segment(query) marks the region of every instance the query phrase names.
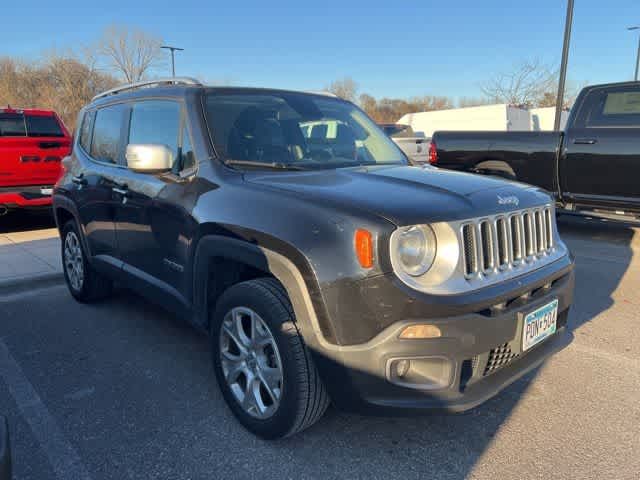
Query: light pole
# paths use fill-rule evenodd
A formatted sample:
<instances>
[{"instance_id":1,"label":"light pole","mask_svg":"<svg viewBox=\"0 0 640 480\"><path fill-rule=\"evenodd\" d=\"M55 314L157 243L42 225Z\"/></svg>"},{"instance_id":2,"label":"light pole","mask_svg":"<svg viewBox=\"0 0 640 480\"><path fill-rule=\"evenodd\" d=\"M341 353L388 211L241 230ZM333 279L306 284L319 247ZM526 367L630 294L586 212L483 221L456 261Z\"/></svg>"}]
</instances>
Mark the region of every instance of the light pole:
<instances>
[{"instance_id":1,"label":"light pole","mask_svg":"<svg viewBox=\"0 0 640 480\"><path fill-rule=\"evenodd\" d=\"M640 64L640 37L639 35L638 48L636 62L635 69L635 73L634 77L635 81L638 81L639 70ZM640 30L640 26L631 26L633 27L628 27L627 30L630 31Z\"/></svg>"},{"instance_id":2,"label":"light pole","mask_svg":"<svg viewBox=\"0 0 640 480\"><path fill-rule=\"evenodd\" d=\"M175 77L175 63L174 52L177 51L182 51L185 49L173 46L161 46L162 49L166 49L170 50L171 54L172 74L173 77Z\"/></svg>"},{"instance_id":3,"label":"light pole","mask_svg":"<svg viewBox=\"0 0 640 480\"><path fill-rule=\"evenodd\" d=\"M570 42L573 18L574 0L568 0L563 47L561 68L556 106L554 128L555 131L560 131L561 118L564 101L564 94Z\"/></svg>"}]
</instances>

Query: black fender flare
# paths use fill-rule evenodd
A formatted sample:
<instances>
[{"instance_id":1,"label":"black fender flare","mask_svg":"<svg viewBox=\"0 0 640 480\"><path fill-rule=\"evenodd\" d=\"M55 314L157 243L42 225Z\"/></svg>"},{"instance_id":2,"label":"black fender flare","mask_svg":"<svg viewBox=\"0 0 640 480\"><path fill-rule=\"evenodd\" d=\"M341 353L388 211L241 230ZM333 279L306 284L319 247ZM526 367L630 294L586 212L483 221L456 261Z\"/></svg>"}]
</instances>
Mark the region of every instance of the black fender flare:
<instances>
[{"instance_id":1,"label":"black fender flare","mask_svg":"<svg viewBox=\"0 0 640 480\"><path fill-rule=\"evenodd\" d=\"M210 260L216 257L237 261L274 276L283 286L286 290L294 310L297 325L306 343L313 347L320 343L328 342L325 335L326 330L322 328L312 301L309 289L299 268L287 257L280 253L265 247L234 238L217 235L206 235L199 240L194 257L193 273L193 304L196 322L208 330L209 326L208 312L213 306L209 305L208 292L209 288L208 284Z\"/></svg>"},{"instance_id":2,"label":"black fender flare","mask_svg":"<svg viewBox=\"0 0 640 480\"><path fill-rule=\"evenodd\" d=\"M62 209L68 212L75 221L78 228L81 234L80 239L87 254L88 260L92 262L92 254L86 237L86 233L77 208L74 202L66 196L58 194L54 194L52 205L53 216L61 236L64 225L62 225L58 217L58 210Z\"/></svg>"}]
</instances>

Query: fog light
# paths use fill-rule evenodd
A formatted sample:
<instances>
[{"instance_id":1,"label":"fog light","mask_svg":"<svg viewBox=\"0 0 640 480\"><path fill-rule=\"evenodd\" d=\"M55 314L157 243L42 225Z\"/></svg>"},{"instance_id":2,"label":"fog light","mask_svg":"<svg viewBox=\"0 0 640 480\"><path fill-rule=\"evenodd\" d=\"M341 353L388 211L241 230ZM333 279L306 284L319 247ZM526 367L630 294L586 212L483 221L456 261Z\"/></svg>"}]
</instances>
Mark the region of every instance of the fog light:
<instances>
[{"instance_id":1,"label":"fog light","mask_svg":"<svg viewBox=\"0 0 640 480\"><path fill-rule=\"evenodd\" d=\"M409 371L410 365L410 361L408 360L400 360L394 363L395 371L395 375L400 378L404 377L407 373Z\"/></svg>"},{"instance_id":2,"label":"fog light","mask_svg":"<svg viewBox=\"0 0 640 480\"><path fill-rule=\"evenodd\" d=\"M401 333L399 338L404 339L416 339L439 338L442 336L440 329L434 325L412 325L405 328Z\"/></svg>"},{"instance_id":3,"label":"fog light","mask_svg":"<svg viewBox=\"0 0 640 480\"><path fill-rule=\"evenodd\" d=\"M389 360L387 364L387 378L390 382L400 386L422 390L435 390L447 388L452 384L454 376L454 371L455 363L444 357L413 357L411 358L399 358Z\"/></svg>"}]
</instances>

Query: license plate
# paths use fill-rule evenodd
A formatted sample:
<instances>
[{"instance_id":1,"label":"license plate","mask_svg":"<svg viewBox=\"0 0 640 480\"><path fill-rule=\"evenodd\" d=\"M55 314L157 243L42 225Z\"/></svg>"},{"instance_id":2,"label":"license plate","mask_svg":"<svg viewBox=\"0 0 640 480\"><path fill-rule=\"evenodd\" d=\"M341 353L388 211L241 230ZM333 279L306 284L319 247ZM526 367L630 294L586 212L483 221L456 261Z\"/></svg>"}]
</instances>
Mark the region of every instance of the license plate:
<instances>
[{"instance_id":1,"label":"license plate","mask_svg":"<svg viewBox=\"0 0 640 480\"><path fill-rule=\"evenodd\" d=\"M522 349L523 352L541 342L556 332L556 325L558 310L558 299L528 314L524 318L523 330Z\"/></svg>"},{"instance_id":2,"label":"license plate","mask_svg":"<svg viewBox=\"0 0 640 480\"><path fill-rule=\"evenodd\" d=\"M41 188L40 191L42 195L51 195L53 191L53 189L51 188Z\"/></svg>"}]
</instances>

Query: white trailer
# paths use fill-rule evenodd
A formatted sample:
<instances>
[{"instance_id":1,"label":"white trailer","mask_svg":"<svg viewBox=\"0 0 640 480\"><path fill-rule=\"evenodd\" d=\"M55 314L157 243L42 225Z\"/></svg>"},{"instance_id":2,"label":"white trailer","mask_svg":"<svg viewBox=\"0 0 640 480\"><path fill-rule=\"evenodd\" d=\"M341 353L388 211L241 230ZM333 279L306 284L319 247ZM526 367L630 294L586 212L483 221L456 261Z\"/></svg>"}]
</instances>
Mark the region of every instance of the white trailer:
<instances>
[{"instance_id":1,"label":"white trailer","mask_svg":"<svg viewBox=\"0 0 640 480\"><path fill-rule=\"evenodd\" d=\"M405 115L396 123L410 125L416 133L422 132L429 139L435 131L530 131L531 127L530 115L528 110L505 104L492 105L415 113Z\"/></svg>"},{"instance_id":2,"label":"white trailer","mask_svg":"<svg viewBox=\"0 0 640 480\"><path fill-rule=\"evenodd\" d=\"M535 108L529 110L531 118L531 131L554 131L555 115L556 107L547 107L545 108ZM563 110L561 116L560 130L564 130L569 115L569 111Z\"/></svg>"}]
</instances>

